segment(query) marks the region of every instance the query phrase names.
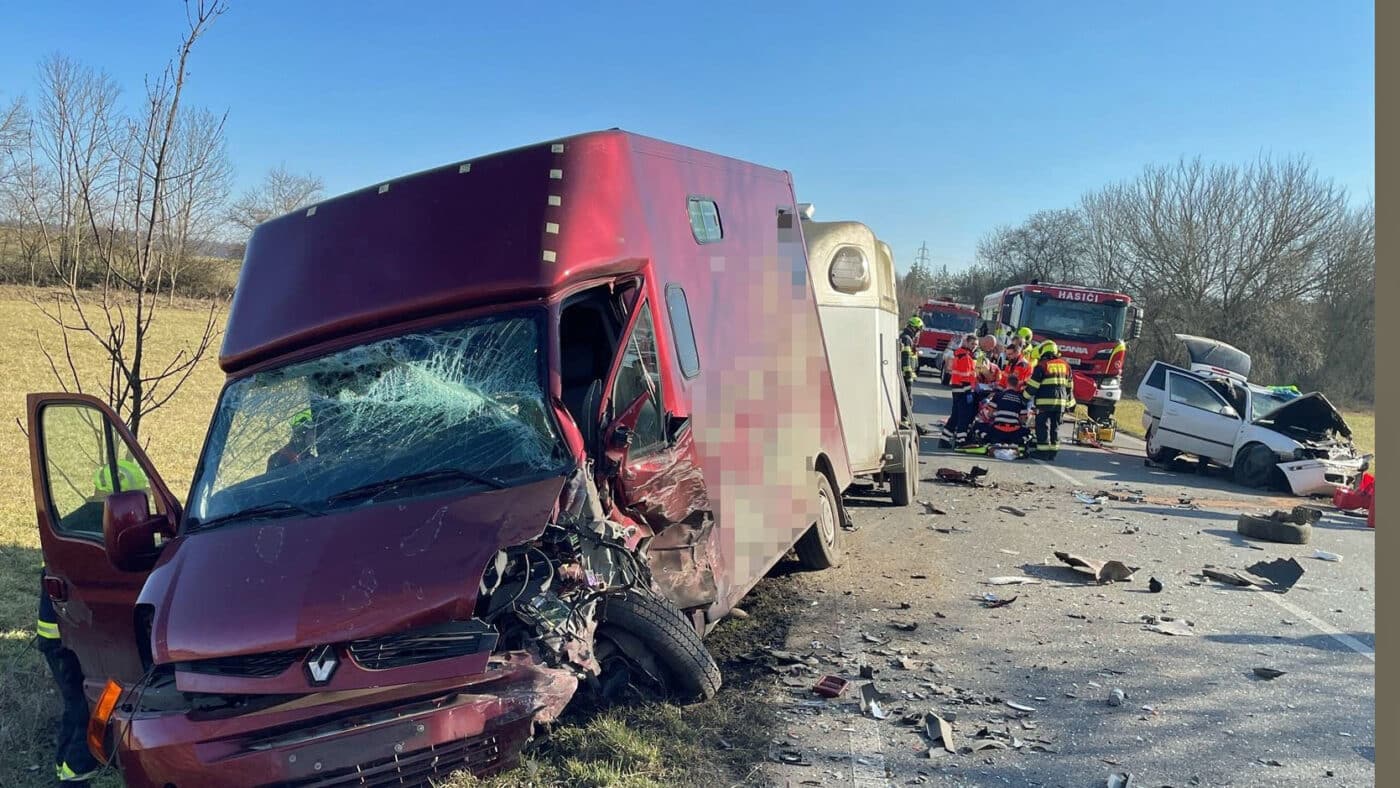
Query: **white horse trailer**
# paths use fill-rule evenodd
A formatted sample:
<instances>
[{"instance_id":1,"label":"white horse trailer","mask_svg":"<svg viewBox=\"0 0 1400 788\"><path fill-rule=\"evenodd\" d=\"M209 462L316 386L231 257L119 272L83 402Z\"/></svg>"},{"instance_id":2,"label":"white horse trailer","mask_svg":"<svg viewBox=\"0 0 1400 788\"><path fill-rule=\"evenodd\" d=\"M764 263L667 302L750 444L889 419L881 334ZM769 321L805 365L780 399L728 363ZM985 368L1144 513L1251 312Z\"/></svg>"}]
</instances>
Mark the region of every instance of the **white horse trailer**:
<instances>
[{"instance_id":1,"label":"white horse trailer","mask_svg":"<svg viewBox=\"0 0 1400 788\"><path fill-rule=\"evenodd\" d=\"M867 225L853 221L811 222L812 206L803 204L801 226L852 473L888 486L895 505L908 505L918 490L918 441L912 429L900 428L902 388L898 342L900 327L892 251Z\"/></svg>"}]
</instances>

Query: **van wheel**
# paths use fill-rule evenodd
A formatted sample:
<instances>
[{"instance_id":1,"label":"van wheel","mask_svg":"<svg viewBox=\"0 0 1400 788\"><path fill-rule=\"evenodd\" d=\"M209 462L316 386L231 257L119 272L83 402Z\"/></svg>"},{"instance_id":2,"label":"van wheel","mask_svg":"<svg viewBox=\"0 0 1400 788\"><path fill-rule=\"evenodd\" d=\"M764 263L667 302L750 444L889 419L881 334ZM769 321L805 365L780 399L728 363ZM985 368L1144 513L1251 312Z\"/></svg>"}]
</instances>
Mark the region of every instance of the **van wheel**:
<instances>
[{"instance_id":1,"label":"van wheel","mask_svg":"<svg viewBox=\"0 0 1400 788\"><path fill-rule=\"evenodd\" d=\"M1277 463L1276 454L1265 445L1256 443L1247 446L1237 455L1233 468L1233 474L1236 482L1252 488L1267 488L1273 485Z\"/></svg>"},{"instance_id":2,"label":"van wheel","mask_svg":"<svg viewBox=\"0 0 1400 788\"><path fill-rule=\"evenodd\" d=\"M802 567L809 570L820 570L837 566L840 562L843 533L839 523L838 504L825 473L817 472L815 476L818 501L817 520L794 546Z\"/></svg>"},{"instance_id":3,"label":"van wheel","mask_svg":"<svg viewBox=\"0 0 1400 788\"><path fill-rule=\"evenodd\" d=\"M918 452L919 442L916 436L911 436L905 448L905 469L903 473L891 473L888 478L890 485L892 503L896 506L901 507L908 506L917 494L918 488Z\"/></svg>"},{"instance_id":4,"label":"van wheel","mask_svg":"<svg viewBox=\"0 0 1400 788\"><path fill-rule=\"evenodd\" d=\"M1179 455L1178 451L1161 446L1158 442L1157 425L1155 421L1148 429L1145 439L1146 448L1145 452L1148 459L1155 463L1166 464Z\"/></svg>"},{"instance_id":5,"label":"van wheel","mask_svg":"<svg viewBox=\"0 0 1400 788\"><path fill-rule=\"evenodd\" d=\"M708 700L716 694L722 683L719 668L692 624L669 602L650 592L633 589L622 594L606 597L600 609L600 619L595 638L596 654L603 669L600 679L605 696L617 694L606 689L624 687L642 699L667 698L684 702Z\"/></svg>"}]
</instances>

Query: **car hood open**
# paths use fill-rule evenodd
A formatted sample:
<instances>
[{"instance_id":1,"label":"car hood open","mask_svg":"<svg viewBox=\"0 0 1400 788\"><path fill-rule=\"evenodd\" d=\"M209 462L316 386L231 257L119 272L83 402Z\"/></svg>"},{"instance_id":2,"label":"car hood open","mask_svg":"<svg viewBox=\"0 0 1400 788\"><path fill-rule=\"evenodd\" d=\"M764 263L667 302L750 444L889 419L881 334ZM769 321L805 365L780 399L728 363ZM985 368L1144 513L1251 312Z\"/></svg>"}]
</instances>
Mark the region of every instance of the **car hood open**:
<instances>
[{"instance_id":1,"label":"car hood open","mask_svg":"<svg viewBox=\"0 0 1400 788\"><path fill-rule=\"evenodd\" d=\"M482 572L498 550L540 535L563 487L562 476L513 487L474 494L390 501L306 518L268 520L231 525L181 536L171 543L142 591L140 602L153 605L152 652L157 663L269 652L344 641L471 617Z\"/></svg>"},{"instance_id":2,"label":"car hood open","mask_svg":"<svg viewBox=\"0 0 1400 788\"><path fill-rule=\"evenodd\" d=\"M1340 413L1321 392L1313 392L1293 400L1272 411L1254 423L1287 433L1302 434L1323 438L1334 432L1351 439L1351 430Z\"/></svg>"}]
</instances>

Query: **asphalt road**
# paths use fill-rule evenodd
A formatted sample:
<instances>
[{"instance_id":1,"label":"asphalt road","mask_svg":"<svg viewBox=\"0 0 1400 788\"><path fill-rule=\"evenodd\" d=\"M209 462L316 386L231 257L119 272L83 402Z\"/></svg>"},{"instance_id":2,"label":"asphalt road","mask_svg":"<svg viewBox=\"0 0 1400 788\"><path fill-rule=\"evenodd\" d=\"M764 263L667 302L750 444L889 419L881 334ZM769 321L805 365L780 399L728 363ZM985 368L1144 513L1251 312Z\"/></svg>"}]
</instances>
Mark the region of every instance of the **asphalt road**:
<instances>
[{"instance_id":1,"label":"asphalt road","mask_svg":"<svg viewBox=\"0 0 1400 788\"><path fill-rule=\"evenodd\" d=\"M1145 467L1141 442L1120 434L1113 452L1067 445L1068 427L1057 462L1002 461L938 451L935 436L924 440L920 494L947 514L927 514L921 504L896 509L877 490L847 496L858 530L846 534L846 559L839 568L792 578L807 604L790 625L773 686L765 689L783 719L763 773L779 785L954 785L1093 786L1115 773L1132 773L1131 786L1361 786L1374 784L1374 533L1360 520L1329 513L1306 546L1245 541L1234 532L1236 515L1301 502L1255 494L1223 477ZM1225 585L1199 576L1205 565L1241 571L1256 561L1295 557L1307 572L1284 594ZM1083 580L1052 556L1056 550L1141 567L1129 582L1100 585ZM947 413L947 391L926 377L917 385L916 408L920 422L933 427ZM929 712L953 719L954 754L935 746L904 718ZM968 468L983 464L996 488L973 489L929 482L938 467ZM1107 502L1098 513L1073 498L1075 490L1139 491L1145 503ZM862 661L870 666L886 720L863 716L858 702ZM823 701L809 689L822 673L853 680L842 698ZM1173 636L1148 630L1143 615L1190 632ZM988 578L1017 575L1037 579L1037 584L988 586ZM1340 564L1312 558L1315 547L1343 555ZM996 609L983 606L988 592L1015 602ZM1256 666L1285 671L1272 681L1254 676ZM1107 701L1115 687L1127 696L1117 707ZM1200 508L1175 508L1184 493ZM1149 577L1162 581L1161 593L1148 592ZM1000 505L1018 507L1025 516L997 511Z\"/></svg>"}]
</instances>

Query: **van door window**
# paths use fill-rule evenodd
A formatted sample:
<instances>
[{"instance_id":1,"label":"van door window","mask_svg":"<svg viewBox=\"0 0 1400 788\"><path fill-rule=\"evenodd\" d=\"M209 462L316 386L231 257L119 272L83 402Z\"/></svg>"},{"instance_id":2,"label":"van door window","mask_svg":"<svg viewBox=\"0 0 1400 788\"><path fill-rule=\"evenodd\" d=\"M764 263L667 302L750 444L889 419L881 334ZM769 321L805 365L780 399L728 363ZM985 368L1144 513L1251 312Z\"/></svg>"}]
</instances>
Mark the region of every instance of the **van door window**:
<instances>
[{"instance_id":1,"label":"van door window","mask_svg":"<svg viewBox=\"0 0 1400 788\"><path fill-rule=\"evenodd\" d=\"M104 501L111 493L149 489L149 481L123 441L115 441L104 415L96 408L79 404L55 404L44 408L42 414L45 481L56 531L62 534L101 539L102 535L102 518Z\"/></svg>"},{"instance_id":2,"label":"van door window","mask_svg":"<svg viewBox=\"0 0 1400 788\"><path fill-rule=\"evenodd\" d=\"M671 327L677 351L677 356L682 375L688 379L693 378L699 374L700 363L686 296L681 286L672 284L666 288L666 298Z\"/></svg>"},{"instance_id":3,"label":"van door window","mask_svg":"<svg viewBox=\"0 0 1400 788\"><path fill-rule=\"evenodd\" d=\"M627 341L611 395L614 416L644 393L649 393L649 399L643 406L633 430L629 455L634 458L651 452L665 445L662 389L653 319L649 303L644 303L633 330Z\"/></svg>"}]
</instances>

